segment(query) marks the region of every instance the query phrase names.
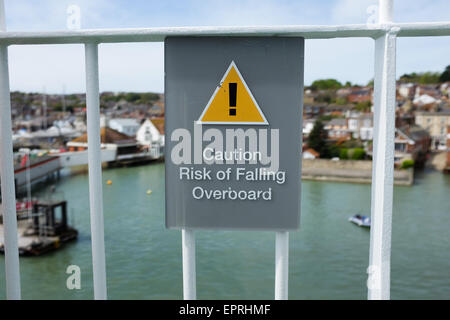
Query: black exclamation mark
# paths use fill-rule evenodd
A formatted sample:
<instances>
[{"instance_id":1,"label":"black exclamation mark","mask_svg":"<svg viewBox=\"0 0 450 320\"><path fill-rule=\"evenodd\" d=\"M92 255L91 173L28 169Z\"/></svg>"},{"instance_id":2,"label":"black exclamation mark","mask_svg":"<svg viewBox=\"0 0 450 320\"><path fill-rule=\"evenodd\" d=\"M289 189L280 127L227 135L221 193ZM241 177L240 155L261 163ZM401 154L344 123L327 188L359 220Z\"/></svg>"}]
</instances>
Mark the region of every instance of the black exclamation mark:
<instances>
[{"instance_id":1,"label":"black exclamation mark","mask_svg":"<svg viewBox=\"0 0 450 320\"><path fill-rule=\"evenodd\" d=\"M237 92L237 83L229 83L229 105L230 107L229 112L229 116L236 116L236 110Z\"/></svg>"}]
</instances>

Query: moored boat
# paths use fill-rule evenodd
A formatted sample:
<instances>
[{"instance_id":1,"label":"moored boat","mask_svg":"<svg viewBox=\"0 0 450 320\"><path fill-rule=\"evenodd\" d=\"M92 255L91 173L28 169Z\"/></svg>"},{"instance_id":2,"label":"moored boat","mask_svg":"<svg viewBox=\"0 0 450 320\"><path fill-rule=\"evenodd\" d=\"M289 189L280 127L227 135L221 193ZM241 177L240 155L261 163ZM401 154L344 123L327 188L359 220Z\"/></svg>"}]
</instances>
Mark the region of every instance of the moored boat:
<instances>
[{"instance_id":1,"label":"moored boat","mask_svg":"<svg viewBox=\"0 0 450 320\"><path fill-rule=\"evenodd\" d=\"M365 227L370 228L371 224L371 220L370 217L366 216L362 216L358 214L349 218L349 221L361 227Z\"/></svg>"}]
</instances>

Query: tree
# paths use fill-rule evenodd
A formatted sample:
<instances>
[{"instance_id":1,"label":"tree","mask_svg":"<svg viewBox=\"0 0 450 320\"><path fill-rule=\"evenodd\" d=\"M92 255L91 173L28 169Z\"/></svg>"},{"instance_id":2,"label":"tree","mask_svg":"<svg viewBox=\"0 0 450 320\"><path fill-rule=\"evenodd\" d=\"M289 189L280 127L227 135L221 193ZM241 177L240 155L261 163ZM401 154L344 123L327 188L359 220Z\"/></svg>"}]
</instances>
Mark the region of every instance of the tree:
<instances>
[{"instance_id":1,"label":"tree","mask_svg":"<svg viewBox=\"0 0 450 320\"><path fill-rule=\"evenodd\" d=\"M342 88L342 84L338 81L335 79L320 79L322 80L317 80L312 83L311 88L313 90L329 90L331 89L336 90Z\"/></svg>"},{"instance_id":2,"label":"tree","mask_svg":"<svg viewBox=\"0 0 450 320\"><path fill-rule=\"evenodd\" d=\"M321 157L327 157L328 153L328 149L326 140L328 136L327 132L324 128L324 127L323 123L319 120L318 119L315 123L313 128L308 138L308 146L313 149L319 153Z\"/></svg>"},{"instance_id":3,"label":"tree","mask_svg":"<svg viewBox=\"0 0 450 320\"><path fill-rule=\"evenodd\" d=\"M445 82L450 81L450 66L449 64L441 75L440 74L439 81L441 82Z\"/></svg>"},{"instance_id":4,"label":"tree","mask_svg":"<svg viewBox=\"0 0 450 320\"><path fill-rule=\"evenodd\" d=\"M409 83L430 84L435 84L439 82L441 74L440 74L436 72L432 72L416 73L414 72L410 74L405 74L400 77L400 81Z\"/></svg>"},{"instance_id":5,"label":"tree","mask_svg":"<svg viewBox=\"0 0 450 320\"><path fill-rule=\"evenodd\" d=\"M360 160L364 159L365 154L365 150L361 148L354 148L353 150L352 159L355 160Z\"/></svg>"},{"instance_id":6,"label":"tree","mask_svg":"<svg viewBox=\"0 0 450 320\"><path fill-rule=\"evenodd\" d=\"M419 78L419 83L422 84L435 84L439 82L440 74L435 72L426 72L422 74L421 74Z\"/></svg>"}]
</instances>

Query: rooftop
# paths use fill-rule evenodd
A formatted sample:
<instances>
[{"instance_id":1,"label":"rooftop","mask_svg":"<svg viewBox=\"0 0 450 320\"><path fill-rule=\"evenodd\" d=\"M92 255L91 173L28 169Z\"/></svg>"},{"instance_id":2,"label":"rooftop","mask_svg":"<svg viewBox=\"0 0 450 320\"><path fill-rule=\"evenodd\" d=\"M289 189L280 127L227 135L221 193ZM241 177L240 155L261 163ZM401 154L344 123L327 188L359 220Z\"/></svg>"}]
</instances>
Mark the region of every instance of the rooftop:
<instances>
[{"instance_id":1,"label":"rooftop","mask_svg":"<svg viewBox=\"0 0 450 320\"><path fill-rule=\"evenodd\" d=\"M151 118L149 119L158 130L161 134L164 134L165 122L165 118L161 117L157 118Z\"/></svg>"},{"instance_id":2,"label":"rooftop","mask_svg":"<svg viewBox=\"0 0 450 320\"><path fill-rule=\"evenodd\" d=\"M417 110L416 115L437 116L450 116L450 110L444 110L436 112L418 111Z\"/></svg>"},{"instance_id":3,"label":"rooftop","mask_svg":"<svg viewBox=\"0 0 450 320\"><path fill-rule=\"evenodd\" d=\"M129 136L119 132L113 129L105 127L104 127L100 129L101 144L111 144L109 143L117 144L128 144L135 143L135 139L134 139ZM87 143L87 133L86 133L81 136L71 141L71 142L82 143Z\"/></svg>"}]
</instances>

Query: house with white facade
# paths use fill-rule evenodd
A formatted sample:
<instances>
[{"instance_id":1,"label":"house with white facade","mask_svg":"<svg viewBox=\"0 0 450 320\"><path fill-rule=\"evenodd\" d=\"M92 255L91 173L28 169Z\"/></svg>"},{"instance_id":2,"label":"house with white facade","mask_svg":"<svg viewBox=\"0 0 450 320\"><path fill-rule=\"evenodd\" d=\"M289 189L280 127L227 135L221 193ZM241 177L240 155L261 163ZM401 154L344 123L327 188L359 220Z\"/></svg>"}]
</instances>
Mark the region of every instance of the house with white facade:
<instances>
[{"instance_id":1,"label":"house with white facade","mask_svg":"<svg viewBox=\"0 0 450 320\"><path fill-rule=\"evenodd\" d=\"M149 119L146 119L142 125L141 125L136 134L136 139L140 145L149 150L150 152L155 153L155 155L158 159L164 152L165 141L164 134L164 118L153 118Z\"/></svg>"},{"instance_id":2,"label":"house with white facade","mask_svg":"<svg viewBox=\"0 0 450 320\"><path fill-rule=\"evenodd\" d=\"M363 114L359 119L359 138L364 141L373 140L373 114Z\"/></svg>"},{"instance_id":3,"label":"house with white facade","mask_svg":"<svg viewBox=\"0 0 450 320\"><path fill-rule=\"evenodd\" d=\"M304 136L309 136L314 126L316 120L314 119L304 119L303 122L303 127L302 132Z\"/></svg>"},{"instance_id":4,"label":"house with white facade","mask_svg":"<svg viewBox=\"0 0 450 320\"><path fill-rule=\"evenodd\" d=\"M311 148L307 148L309 149L303 150L302 157L303 155L303 159L309 159L313 160L314 159L319 158L320 154L318 152Z\"/></svg>"}]
</instances>

